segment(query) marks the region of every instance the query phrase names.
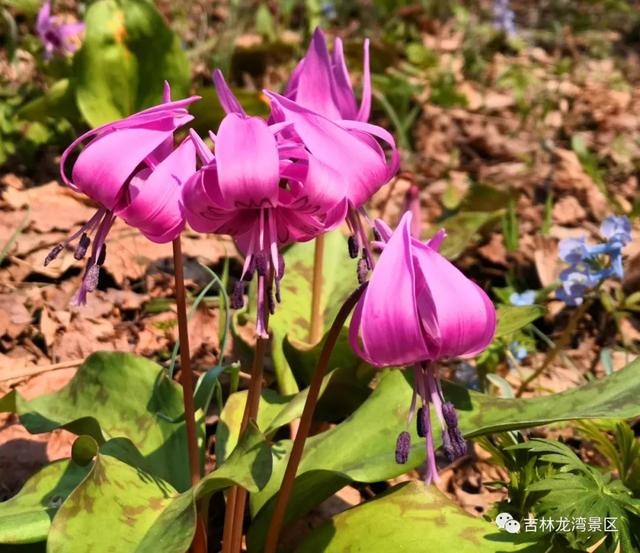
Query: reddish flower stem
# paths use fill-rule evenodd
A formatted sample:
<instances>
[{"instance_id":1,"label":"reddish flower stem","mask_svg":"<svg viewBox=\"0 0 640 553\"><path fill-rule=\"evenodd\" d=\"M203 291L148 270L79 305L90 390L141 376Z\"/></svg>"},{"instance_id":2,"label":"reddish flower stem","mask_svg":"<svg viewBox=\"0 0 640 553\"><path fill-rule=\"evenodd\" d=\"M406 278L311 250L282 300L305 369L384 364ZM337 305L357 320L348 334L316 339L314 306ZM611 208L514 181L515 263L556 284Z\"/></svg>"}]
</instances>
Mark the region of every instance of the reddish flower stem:
<instances>
[{"instance_id":1,"label":"reddish flower stem","mask_svg":"<svg viewBox=\"0 0 640 553\"><path fill-rule=\"evenodd\" d=\"M310 430L323 379L328 366L329 359L346 320L366 288L367 282L356 289L347 299L336 316L329 331L321 352L318 363L310 384L299 426L287 464L281 486L276 501L265 544L264 553L275 553L284 521L287 506L293 487L297 470L303 453L305 443Z\"/></svg>"},{"instance_id":2,"label":"reddish flower stem","mask_svg":"<svg viewBox=\"0 0 640 553\"><path fill-rule=\"evenodd\" d=\"M173 253L175 286L180 346L181 382L183 389L184 415L186 429L190 472L192 485L197 484L200 479L200 459L197 436L193 395L193 374L190 357L185 288L184 283L183 260L180 236L173 241ZM206 553L206 531L203 523L199 520L196 527L192 549L193 553Z\"/></svg>"},{"instance_id":3,"label":"reddish flower stem","mask_svg":"<svg viewBox=\"0 0 640 553\"><path fill-rule=\"evenodd\" d=\"M321 338L323 329L321 307L321 301L323 281L324 251L324 235L320 235L315 238L314 253L314 261L312 287L310 322L309 339L309 343L314 344L318 342Z\"/></svg>"}]
</instances>

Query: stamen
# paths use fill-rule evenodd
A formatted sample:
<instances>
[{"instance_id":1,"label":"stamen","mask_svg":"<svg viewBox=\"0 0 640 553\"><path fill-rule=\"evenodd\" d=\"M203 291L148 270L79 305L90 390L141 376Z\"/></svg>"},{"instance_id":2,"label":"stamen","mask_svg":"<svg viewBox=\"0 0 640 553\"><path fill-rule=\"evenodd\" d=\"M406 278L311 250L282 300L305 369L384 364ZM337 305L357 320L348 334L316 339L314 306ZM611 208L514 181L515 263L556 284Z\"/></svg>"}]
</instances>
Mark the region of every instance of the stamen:
<instances>
[{"instance_id":1,"label":"stamen","mask_svg":"<svg viewBox=\"0 0 640 553\"><path fill-rule=\"evenodd\" d=\"M409 455L411 443L411 437L408 431L403 431L398 435L396 445L395 454L396 464L404 464L407 462Z\"/></svg>"},{"instance_id":2,"label":"stamen","mask_svg":"<svg viewBox=\"0 0 640 553\"><path fill-rule=\"evenodd\" d=\"M268 267L267 259L263 252L259 252L254 255L255 268L259 276L262 277L266 276Z\"/></svg>"},{"instance_id":3,"label":"stamen","mask_svg":"<svg viewBox=\"0 0 640 553\"><path fill-rule=\"evenodd\" d=\"M272 316L275 312L276 304L273 295L273 291L271 287L269 287L266 292L267 294L267 305L270 313Z\"/></svg>"},{"instance_id":4,"label":"stamen","mask_svg":"<svg viewBox=\"0 0 640 553\"><path fill-rule=\"evenodd\" d=\"M106 259L106 243L103 243L99 253L98 258L96 264L101 267L104 263Z\"/></svg>"},{"instance_id":5,"label":"stamen","mask_svg":"<svg viewBox=\"0 0 640 553\"><path fill-rule=\"evenodd\" d=\"M366 259L362 258L358 261L357 269L357 273L358 283L363 284L367 279L369 268Z\"/></svg>"},{"instance_id":6,"label":"stamen","mask_svg":"<svg viewBox=\"0 0 640 553\"><path fill-rule=\"evenodd\" d=\"M100 267L97 265L91 265L87 270L84 279L86 291L90 292L94 291L97 287L99 280Z\"/></svg>"},{"instance_id":7,"label":"stamen","mask_svg":"<svg viewBox=\"0 0 640 553\"><path fill-rule=\"evenodd\" d=\"M382 238L378 230L374 227L373 226L372 231L374 238L374 240L380 242L382 241Z\"/></svg>"},{"instance_id":8,"label":"stamen","mask_svg":"<svg viewBox=\"0 0 640 553\"><path fill-rule=\"evenodd\" d=\"M423 438L426 437L428 431L429 421L425 419L426 414L426 410L421 406L418 411L417 418L417 432L418 436Z\"/></svg>"},{"instance_id":9,"label":"stamen","mask_svg":"<svg viewBox=\"0 0 640 553\"><path fill-rule=\"evenodd\" d=\"M233 291L230 298L230 307L233 309L240 309L244 307L244 298L245 284L244 280L240 280L235 283Z\"/></svg>"},{"instance_id":10,"label":"stamen","mask_svg":"<svg viewBox=\"0 0 640 553\"><path fill-rule=\"evenodd\" d=\"M89 237L86 232L83 232L78 244L74 252L74 257L77 261L83 259L91 243L91 239Z\"/></svg>"},{"instance_id":11,"label":"stamen","mask_svg":"<svg viewBox=\"0 0 640 553\"><path fill-rule=\"evenodd\" d=\"M354 259L358 257L359 245L358 239L356 235L351 235L348 239L348 249L350 258Z\"/></svg>"},{"instance_id":12,"label":"stamen","mask_svg":"<svg viewBox=\"0 0 640 553\"><path fill-rule=\"evenodd\" d=\"M442 406L442 413L446 424L448 428L457 428L458 424L458 420L457 413L454 406L451 402L445 402Z\"/></svg>"},{"instance_id":13,"label":"stamen","mask_svg":"<svg viewBox=\"0 0 640 553\"><path fill-rule=\"evenodd\" d=\"M53 247L46 257L43 264L46 267L52 261L57 258L58 255L62 252L64 248L64 244L57 244L57 245Z\"/></svg>"}]
</instances>

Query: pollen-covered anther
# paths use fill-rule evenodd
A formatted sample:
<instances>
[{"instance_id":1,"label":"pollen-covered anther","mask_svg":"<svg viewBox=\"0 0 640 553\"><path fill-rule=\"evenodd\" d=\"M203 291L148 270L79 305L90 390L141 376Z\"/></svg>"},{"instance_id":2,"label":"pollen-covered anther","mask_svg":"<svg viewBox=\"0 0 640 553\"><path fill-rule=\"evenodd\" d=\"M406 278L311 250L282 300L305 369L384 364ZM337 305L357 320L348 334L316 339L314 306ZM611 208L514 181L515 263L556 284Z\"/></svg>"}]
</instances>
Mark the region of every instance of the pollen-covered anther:
<instances>
[{"instance_id":1,"label":"pollen-covered anther","mask_svg":"<svg viewBox=\"0 0 640 553\"><path fill-rule=\"evenodd\" d=\"M442 414L446 424L450 428L457 428L458 424L458 420L457 413L454 406L451 402L444 402L442 406Z\"/></svg>"},{"instance_id":2,"label":"pollen-covered anther","mask_svg":"<svg viewBox=\"0 0 640 553\"><path fill-rule=\"evenodd\" d=\"M77 261L83 259L91 243L91 240L87 234L88 233L82 233L81 238L80 236L79 242L74 252L74 257Z\"/></svg>"},{"instance_id":3,"label":"pollen-covered anther","mask_svg":"<svg viewBox=\"0 0 640 553\"><path fill-rule=\"evenodd\" d=\"M58 255L62 252L64 248L64 244L57 244L57 245L52 248L52 249L46 257L43 264L45 267L55 259L56 259Z\"/></svg>"},{"instance_id":4,"label":"pollen-covered anther","mask_svg":"<svg viewBox=\"0 0 640 553\"><path fill-rule=\"evenodd\" d=\"M398 435L396 445L395 455L396 463L401 464L405 464L408 459L411 443L411 437L408 431L403 431Z\"/></svg>"},{"instance_id":5,"label":"pollen-covered anther","mask_svg":"<svg viewBox=\"0 0 640 553\"><path fill-rule=\"evenodd\" d=\"M268 268L268 264L267 257L261 252L255 254L254 258L255 262L255 269L259 276L266 276Z\"/></svg>"},{"instance_id":6,"label":"pollen-covered anther","mask_svg":"<svg viewBox=\"0 0 640 553\"><path fill-rule=\"evenodd\" d=\"M230 299L230 307L233 309L240 309L244 307L244 300L245 282L242 280L236 282L232 293Z\"/></svg>"},{"instance_id":7,"label":"pollen-covered anther","mask_svg":"<svg viewBox=\"0 0 640 553\"><path fill-rule=\"evenodd\" d=\"M357 269L357 275L358 281L361 285L367 280L368 272L369 274L369 269L367 261L365 258L360 258L358 262Z\"/></svg>"},{"instance_id":8,"label":"pollen-covered anther","mask_svg":"<svg viewBox=\"0 0 640 553\"><path fill-rule=\"evenodd\" d=\"M97 287L99 280L100 267L94 264L90 266L87 270L85 277L85 286L87 291L90 292L94 291Z\"/></svg>"}]
</instances>

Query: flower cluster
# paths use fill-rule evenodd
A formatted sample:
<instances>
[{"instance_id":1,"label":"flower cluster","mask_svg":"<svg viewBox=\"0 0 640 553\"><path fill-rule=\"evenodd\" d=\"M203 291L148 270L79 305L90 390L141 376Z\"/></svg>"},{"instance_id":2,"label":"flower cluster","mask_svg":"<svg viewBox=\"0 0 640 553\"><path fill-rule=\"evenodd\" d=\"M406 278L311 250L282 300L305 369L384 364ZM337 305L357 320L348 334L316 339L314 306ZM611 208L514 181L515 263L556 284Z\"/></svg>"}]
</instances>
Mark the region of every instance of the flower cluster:
<instances>
[{"instance_id":1,"label":"flower cluster","mask_svg":"<svg viewBox=\"0 0 640 553\"><path fill-rule=\"evenodd\" d=\"M357 102L346 66L341 41L337 39L330 54L322 32L316 29L306 56L298 63L283 94L265 90L271 109L267 119L247 114L217 69L212 77L225 115L216 132L209 132L212 148L194 131L185 129L193 118L186 110L198 97L172 101L167 83L162 104L87 132L70 145L61 158L61 179L74 190L84 193L99 205L94 217L65 241L57 245L44 260L46 265L75 241L74 258L89 257L75 304L85 303L87 294L97 287L100 270L106 259L106 238L117 216L140 231L149 239L162 244L176 239L187 222L197 232L231 234L245 257L241 275L232 294L232 307L241 308L248 283L257 279L257 335L268 337L268 317L280 300L280 283L285 270L281 247L290 243L308 241L346 222L349 232L349 254L358 260L358 276L364 282L371 271L370 281L355 310L350 327L350 341L357 354L376 367L414 365L414 391L407 421L417 418L417 433L426 439L428 458L427 481L437 478L430 410L439 419L444 452L453 459L467 450L453 405L444 400L436 363L440 360L479 353L492 341L496 322L495 310L486 293L437 252L446 235L441 231L425 244L419 240L420 231L418 190L413 187L407 199L410 208L394 232L380 220L372 230L364 206L368 199L398 171L399 157L392 135L382 128L367 122L372 108L368 42L364 42L364 66L361 101ZM407 462L411 435L402 431L397 441L396 461ZM69 158L79 146L84 146L68 173ZM176 133L181 130L186 137L176 147ZM373 246L382 250L376 265Z\"/></svg>"},{"instance_id":2,"label":"flower cluster","mask_svg":"<svg viewBox=\"0 0 640 553\"><path fill-rule=\"evenodd\" d=\"M499 31L511 36L516 34L515 19L515 15L510 5L509 0L494 0L493 5L493 13L494 27Z\"/></svg>"},{"instance_id":3,"label":"flower cluster","mask_svg":"<svg viewBox=\"0 0 640 553\"><path fill-rule=\"evenodd\" d=\"M45 51L45 58L50 59L53 55L63 56L74 53L80 47L80 36L83 32L85 27L84 23L79 22L71 23L64 20L62 16L56 15L51 15L51 0L46 0L40 9L38 13L36 24L36 29Z\"/></svg>"},{"instance_id":4,"label":"flower cluster","mask_svg":"<svg viewBox=\"0 0 640 553\"><path fill-rule=\"evenodd\" d=\"M622 249L631 239L631 225L629 219L625 216L610 216L601 223L600 234L606 241L592 246L588 244L585 237L562 239L559 244L559 257L571 265L560 274L561 285L556 292L556 297L571 306L580 305L583 301L585 293L593 289L606 279L612 277L620 279L624 276L622 261Z\"/></svg>"}]
</instances>

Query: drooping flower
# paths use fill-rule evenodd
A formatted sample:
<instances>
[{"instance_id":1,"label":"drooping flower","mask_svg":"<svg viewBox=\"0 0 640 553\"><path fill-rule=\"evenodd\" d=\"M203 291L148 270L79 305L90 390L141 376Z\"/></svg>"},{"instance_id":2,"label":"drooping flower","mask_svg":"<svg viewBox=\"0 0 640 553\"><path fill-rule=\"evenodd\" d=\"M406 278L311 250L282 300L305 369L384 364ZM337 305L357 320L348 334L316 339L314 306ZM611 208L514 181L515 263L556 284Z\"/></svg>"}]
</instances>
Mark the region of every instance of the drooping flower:
<instances>
[{"instance_id":1,"label":"drooping flower","mask_svg":"<svg viewBox=\"0 0 640 553\"><path fill-rule=\"evenodd\" d=\"M79 22L73 23L65 22L61 16L57 15L51 15L51 0L45 0L38 13L36 24L36 29L45 51L45 58L49 59L54 55L65 56L73 53L79 48L81 41L80 37L85 27L84 23Z\"/></svg>"},{"instance_id":2,"label":"drooping flower","mask_svg":"<svg viewBox=\"0 0 640 553\"><path fill-rule=\"evenodd\" d=\"M285 97L308 109L333 120L352 120L366 122L369 118L371 107L371 81L369 63L369 42L367 38L364 43L363 80L361 104L358 106L344 58L343 46L341 38L335 38L333 53L329 54L325 37L320 28L316 28L307 52L295 68L284 92Z\"/></svg>"},{"instance_id":3,"label":"drooping flower","mask_svg":"<svg viewBox=\"0 0 640 553\"><path fill-rule=\"evenodd\" d=\"M247 115L226 84L220 71L215 71L214 80L221 103L227 114L220 125L217 135L211 134L215 147L213 154L193 132L203 166L185 185L182 198L187 220L196 231L229 234L233 236L246 257L241 278L233 294L234 305L239 308L243 302L244 287L252 278L254 273L258 273L258 308L257 333L266 337L266 309L272 311L275 305L271 283L275 279L275 299L280 301L279 283L284 271L283 259L278 250L280 246L293 242L307 241L341 223L346 211L347 201L339 187L341 181L331 182L308 178L317 163L296 137L285 133L291 122L269 124L261 118Z\"/></svg>"},{"instance_id":4,"label":"drooping flower","mask_svg":"<svg viewBox=\"0 0 640 553\"><path fill-rule=\"evenodd\" d=\"M607 241L593 245L588 244L585 237L567 238L560 241L559 246L559 257L571 265L560 273L560 286L556 291L556 297L568 305L573 306L582 304L585 294L596 287L607 278L615 277L622 280L624 273L622 258L622 249L631 239L631 225L629 219L625 216L610 216L604 220L600 228L600 234Z\"/></svg>"},{"instance_id":5,"label":"drooping flower","mask_svg":"<svg viewBox=\"0 0 640 553\"><path fill-rule=\"evenodd\" d=\"M409 421L414 417L417 396L421 397L422 407L418 414L419 434L425 434L427 445L427 482L437 477L437 468L435 463L433 433L430 423L429 409L432 405L440 421L445 452L451 458L464 451L465 444L455 423L456 419L454 407L444 400L435 363L443 359L477 354L487 347L494 335L496 323L495 308L483 290L465 276L437 251L445 236L442 230L425 244L410 236L411 212L403 216L397 229L393 233L380 221L376 221L376 227L382 239L383 250L373 271L367 289L357 304L350 326L350 343L359 356L376 367L415 365L414 395L409 413ZM399 458L405 458L406 435L398 439Z\"/></svg>"},{"instance_id":6,"label":"drooping flower","mask_svg":"<svg viewBox=\"0 0 640 553\"><path fill-rule=\"evenodd\" d=\"M75 233L53 249L45 259L46 266L71 242L79 240L73 256L78 260L83 259L91 245L91 251L80 289L73 301L77 304L85 304L87 293L96 288L100 269L106 258L106 237L116 218L120 217L130 225L139 229L146 238L158 243L165 243L177 238L185 225L179 201L181 185L195 172L195 146L190 138L174 149L174 132L193 119L185 108L199 97L193 97L171 102L169 85L165 82L164 103L89 131L74 141L64 152L61 159L61 175L63 182L76 191L85 194L99 205L95 215ZM79 145L87 143L74 163L70 179L65 168L67 158Z\"/></svg>"},{"instance_id":7,"label":"drooping flower","mask_svg":"<svg viewBox=\"0 0 640 553\"><path fill-rule=\"evenodd\" d=\"M371 81L369 65L369 40L364 41L363 79L361 101L358 105L344 57L342 41L337 37L330 55L323 32L318 27L314 33L307 53L294 70L283 96L267 92L272 101L273 120L293 122L295 131L315 160L308 178L319 182L322 187L336 182L348 200L347 224L350 229L349 252L353 259L363 254L358 266L359 279L374 266L367 235L361 217L369 221L363 205L382 185L386 184L398 170L399 158L393 137L382 128L367 123L371 109ZM387 145L391 152L389 163L379 142Z\"/></svg>"}]
</instances>

